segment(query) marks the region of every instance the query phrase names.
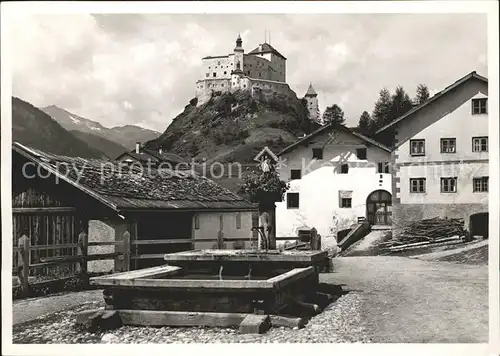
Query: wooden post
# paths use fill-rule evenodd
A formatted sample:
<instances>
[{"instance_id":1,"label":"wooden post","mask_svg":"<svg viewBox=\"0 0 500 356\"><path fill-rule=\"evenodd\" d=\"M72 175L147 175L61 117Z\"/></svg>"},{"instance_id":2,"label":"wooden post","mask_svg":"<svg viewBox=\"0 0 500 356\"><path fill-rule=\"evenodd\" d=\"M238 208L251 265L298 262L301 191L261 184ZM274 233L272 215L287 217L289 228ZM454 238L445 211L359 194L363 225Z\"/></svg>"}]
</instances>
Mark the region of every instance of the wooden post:
<instances>
[{"instance_id":1,"label":"wooden post","mask_svg":"<svg viewBox=\"0 0 500 356\"><path fill-rule=\"evenodd\" d=\"M224 234L222 230L220 230L218 231L217 242L217 248L220 249L224 249Z\"/></svg>"},{"instance_id":2,"label":"wooden post","mask_svg":"<svg viewBox=\"0 0 500 356\"><path fill-rule=\"evenodd\" d=\"M311 248L311 250L319 250L321 249L320 240L320 236L315 228L312 228L310 232L311 236L310 244Z\"/></svg>"},{"instance_id":3,"label":"wooden post","mask_svg":"<svg viewBox=\"0 0 500 356\"><path fill-rule=\"evenodd\" d=\"M130 233L126 230L123 236L123 270L126 271L130 271Z\"/></svg>"},{"instance_id":4,"label":"wooden post","mask_svg":"<svg viewBox=\"0 0 500 356\"><path fill-rule=\"evenodd\" d=\"M78 251L78 255L84 257L88 255L88 235L83 231L79 234L78 239L78 245L79 243ZM85 275L87 274L87 260L83 257L80 261L80 272Z\"/></svg>"},{"instance_id":5,"label":"wooden post","mask_svg":"<svg viewBox=\"0 0 500 356\"><path fill-rule=\"evenodd\" d=\"M26 235L22 235L18 242L18 246L20 249L18 253L18 265L21 269L19 276L22 288L24 292L27 292L29 287L29 264L30 244L30 240Z\"/></svg>"},{"instance_id":6,"label":"wooden post","mask_svg":"<svg viewBox=\"0 0 500 356\"><path fill-rule=\"evenodd\" d=\"M268 239L269 249L275 250L276 248L276 205L273 203L270 209L269 213L271 220L271 229L268 235Z\"/></svg>"}]
</instances>

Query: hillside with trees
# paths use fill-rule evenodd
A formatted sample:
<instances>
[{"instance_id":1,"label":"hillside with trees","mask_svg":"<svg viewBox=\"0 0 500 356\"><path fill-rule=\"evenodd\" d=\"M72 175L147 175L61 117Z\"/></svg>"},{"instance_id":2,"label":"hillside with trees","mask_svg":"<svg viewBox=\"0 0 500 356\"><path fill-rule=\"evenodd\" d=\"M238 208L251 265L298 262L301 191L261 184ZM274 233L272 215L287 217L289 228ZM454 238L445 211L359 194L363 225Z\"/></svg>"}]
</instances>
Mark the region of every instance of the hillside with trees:
<instances>
[{"instance_id":1,"label":"hillside with trees","mask_svg":"<svg viewBox=\"0 0 500 356\"><path fill-rule=\"evenodd\" d=\"M306 100L277 93L263 93L258 99L252 97L248 91L237 91L233 93L223 93L214 96L206 103L197 107L197 99L192 99L181 114L176 117L159 138L145 143L146 147L156 150L161 148L165 151L173 152L189 160L225 163L229 162L252 163L255 156L265 145L276 153L302 136L319 127L317 123L310 121Z\"/></svg>"}]
</instances>

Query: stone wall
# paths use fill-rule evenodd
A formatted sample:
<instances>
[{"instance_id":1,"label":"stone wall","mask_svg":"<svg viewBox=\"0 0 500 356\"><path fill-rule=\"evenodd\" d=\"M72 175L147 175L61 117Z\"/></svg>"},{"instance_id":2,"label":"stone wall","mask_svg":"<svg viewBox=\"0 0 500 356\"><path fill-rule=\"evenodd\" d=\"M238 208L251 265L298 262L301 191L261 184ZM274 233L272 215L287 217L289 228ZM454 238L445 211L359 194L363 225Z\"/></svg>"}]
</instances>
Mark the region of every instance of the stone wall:
<instances>
[{"instance_id":1,"label":"stone wall","mask_svg":"<svg viewBox=\"0 0 500 356\"><path fill-rule=\"evenodd\" d=\"M123 240L123 235L127 229L127 224L122 220L119 221L111 220L102 221L98 220L89 220L88 241L91 242L118 241ZM120 271L123 266L123 261L118 259L115 260L111 259L107 260L89 261L87 265L88 272L103 272ZM89 246L88 251L88 255L117 252L123 252L123 246L105 245L107 246Z\"/></svg>"}]
</instances>

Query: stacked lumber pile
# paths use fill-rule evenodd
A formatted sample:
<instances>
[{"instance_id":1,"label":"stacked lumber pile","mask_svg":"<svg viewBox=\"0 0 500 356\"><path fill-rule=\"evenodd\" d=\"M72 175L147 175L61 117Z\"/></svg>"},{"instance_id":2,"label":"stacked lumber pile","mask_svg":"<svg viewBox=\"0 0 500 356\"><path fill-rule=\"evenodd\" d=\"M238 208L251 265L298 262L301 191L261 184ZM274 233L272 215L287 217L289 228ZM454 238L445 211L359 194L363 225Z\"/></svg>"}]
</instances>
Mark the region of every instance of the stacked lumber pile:
<instances>
[{"instance_id":1,"label":"stacked lumber pile","mask_svg":"<svg viewBox=\"0 0 500 356\"><path fill-rule=\"evenodd\" d=\"M464 226L464 219L445 219L437 217L436 218L421 220L413 223L405 227L397 239L392 241L392 245L409 244L423 242L427 242L431 243L447 238L457 236L461 237L467 235Z\"/></svg>"}]
</instances>

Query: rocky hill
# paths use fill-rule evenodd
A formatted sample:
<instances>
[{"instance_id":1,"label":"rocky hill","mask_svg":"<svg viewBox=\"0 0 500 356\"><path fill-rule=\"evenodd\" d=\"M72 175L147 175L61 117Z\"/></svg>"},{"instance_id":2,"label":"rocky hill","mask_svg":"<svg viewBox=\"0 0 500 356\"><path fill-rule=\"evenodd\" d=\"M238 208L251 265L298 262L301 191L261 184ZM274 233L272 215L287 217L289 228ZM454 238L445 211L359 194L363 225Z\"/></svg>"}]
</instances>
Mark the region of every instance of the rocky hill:
<instances>
[{"instance_id":1,"label":"rocky hill","mask_svg":"<svg viewBox=\"0 0 500 356\"><path fill-rule=\"evenodd\" d=\"M137 141L144 142L157 138L161 133L133 125L119 126L108 128L95 121L79 116L57 106L51 105L40 109L49 115L68 131L78 131L98 136L111 141L128 149L132 149Z\"/></svg>"},{"instance_id":2,"label":"rocky hill","mask_svg":"<svg viewBox=\"0 0 500 356\"><path fill-rule=\"evenodd\" d=\"M98 158L105 157L104 153L90 146L76 137L66 130L48 115L34 106L18 98L12 97L12 140L50 153L91 158Z\"/></svg>"},{"instance_id":3,"label":"rocky hill","mask_svg":"<svg viewBox=\"0 0 500 356\"><path fill-rule=\"evenodd\" d=\"M248 91L238 91L233 93L223 93L215 96L206 103L197 107L197 100L193 99L180 115L178 115L159 138L147 142L146 146L152 149L164 148L163 150L174 152L185 158L201 161L205 158L207 161L251 163L256 154L265 146L276 152L294 142L301 136L310 132L319 126L309 120L305 101L297 98L279 94L262 92L259 99L252 98Z\"/></svg>"}]
</instances>

